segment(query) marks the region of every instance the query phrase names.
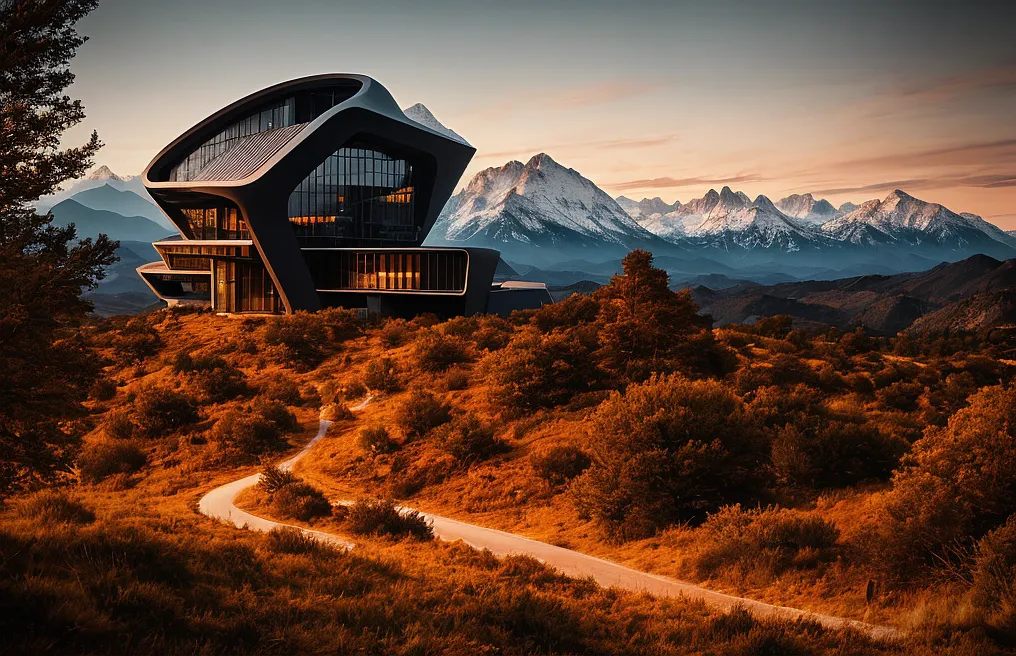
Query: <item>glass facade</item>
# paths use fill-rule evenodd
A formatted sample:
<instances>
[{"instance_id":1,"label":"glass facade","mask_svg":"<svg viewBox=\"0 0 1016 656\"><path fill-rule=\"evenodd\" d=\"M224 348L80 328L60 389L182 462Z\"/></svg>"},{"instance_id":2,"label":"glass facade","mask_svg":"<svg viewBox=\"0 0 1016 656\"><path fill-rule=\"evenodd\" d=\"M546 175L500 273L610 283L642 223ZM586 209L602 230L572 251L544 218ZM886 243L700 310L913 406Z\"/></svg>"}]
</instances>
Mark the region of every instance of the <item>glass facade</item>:
<instances>
[{"instance_id":1,"label":"glass facade","mask_svg":"<svg viewBox=\"0 0 1016 656\"><path fill-rule=\"evenodd\" d=\"M291 97L273 103L229 126L201 145L186 158L170 170L169 181L185 181L194 179L206 165L233 147L241 139L250 135L292 125L296 123L296 99Z\"/></svg>"},{"instance_id":2,"label":"glass facade","mask_svg":"<svg viewBox=\"0 0 1016 656\"><path fill-rule=\"evenodd\" d=\"M251 246L226 246L192 245L184 242L156 245L156 249L170 269L205 270L210 270L212 258L219 257L250 259L251 253Z\"/></svg>"},{"instance_id":3,"label":"glass facade","mask_svg":"<svg viewBox=\"0 0 1016 656\"><path fill-rule=\"evenodd\" d=\"M283 311L283 306L273 283L263 264L258 261L226 260L215 260L215 297L213 301L213 307L216 311L238 313L246 312L275 313Z\"/></svg>"},{"instance_id":4,"label":"glass facade","mask_svg":"<svg viewBox=\"0 0 1016 656\"><path fill-rule=\"evenodd\" d=\"M193 209L185 209L181 210L186 220L189 233L188 237L192 239L217 240L238 239L250 239L250 234L246 224L236 207L225 206L225 207Z\"/></svg>"},{"instance_id":5,"label":"glass facade","mask_svg":"<svg viewBox=\"0 0 1016 656\"><path fill-rule=\"evenodd\" d=\"M379 246L418 243L420 236L415 220L415 195L412 166L405 160L395 159L376 149L350 147L340 149L331 155L302 181L289 197L289 219L299 243L304 247Z\"/></svg>"},{"instance_id":6,"label":"glass facade","mask_svg":"<svg viewBox=\"0 0 1016 656\"><path fill-rule=\"evenodd\" d=\"M320 291L379 290L394 291L417 291L459 293L465 290L467 262L466 252L451 250L419 251L387 251L361 252L342 250L304 250L304 256L316 287Z\"/></svg>"}]
</instances>

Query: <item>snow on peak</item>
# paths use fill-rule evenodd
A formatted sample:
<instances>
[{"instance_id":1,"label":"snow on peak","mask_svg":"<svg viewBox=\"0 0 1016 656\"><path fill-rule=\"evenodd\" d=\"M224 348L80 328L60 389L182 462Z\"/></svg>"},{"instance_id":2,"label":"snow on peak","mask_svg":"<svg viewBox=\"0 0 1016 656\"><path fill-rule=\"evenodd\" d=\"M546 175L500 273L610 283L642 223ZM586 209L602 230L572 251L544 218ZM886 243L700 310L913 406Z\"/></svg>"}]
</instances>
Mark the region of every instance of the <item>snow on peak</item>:
<instances>
[{"instance_id":1,"label":"snow on peak","mask_svg":"<svg viewBox=\"0 0 1016 656\"><path fill-rule=\"evenodd\" d=\"M823 199L816 200L810 192L805 194L793 194L779 200L775 205L784 215L812 224L821 224L836 217L839 212L831 203Z\"/></svg>"},{"instance_id":2,"label":"snow on peak","mask_svg":"<svg viewBox=\"0 0 1016 656\"><path fill-rule=\"evenodd\" d=\"M445 208L440 221L445 237L454 240L467 238L472 234L497 228L499 223L510 223L519 234L512 238L537 242L540 234L548 234L562 229L616 243L632 239L653 239L609 195L573 169L562 166L545 153L539 153L526 162L512 161L500 167L491 167L476 174L463 191L456 195Z\"/></svg>"},{"instance_id":3,"label":"snow on peak","mask_svg":"<svg viewBox=\"0 0 1016 656\"><path fill-rule=\"evenodd\" d=\"M417 103L403 110L406 117L430 129L443 135L469 145L467 141L455 132L442 124L425 105L421 103Z\"/></svg>"},{"instance_id":4,"label":"snow on peak","mask_svg":"<svg viewBox=\"0 0 1016 656\"><path fill-rule=\"evenodd\" d=\"M123 181L130 178L123 178L117 175L106 165L102 165L88 174L85 179L88 180L106 180Z\"/></svg>"},{"instance_id":5,"label":"snow on peak","mask_svg":"<svg viewBox=\"0 0 1016 656\"><path fill-rule=\"evenodd\" d=\"M821 229L835 238L859 244L884 243L932 243L952 248L963 246L975 240L989 239L1011 245L1015 243L1002 230L974 215L960 215L939 204L922 201L898 189L892 192L883 200L869 200L853 210L823 225Z\"/></svg>"}]
</instances>

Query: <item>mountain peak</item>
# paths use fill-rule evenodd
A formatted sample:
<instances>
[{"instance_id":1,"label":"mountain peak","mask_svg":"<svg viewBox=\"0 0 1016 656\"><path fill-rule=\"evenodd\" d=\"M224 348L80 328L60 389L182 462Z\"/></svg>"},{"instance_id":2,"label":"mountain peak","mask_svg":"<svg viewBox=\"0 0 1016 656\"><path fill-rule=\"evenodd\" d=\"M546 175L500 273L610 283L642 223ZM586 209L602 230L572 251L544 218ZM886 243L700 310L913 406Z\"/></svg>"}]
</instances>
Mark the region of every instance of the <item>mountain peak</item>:
<instances>
[{"instance_id":1,"label":"mountain peak","mask_svg":"<svg viewBox=\"0 0 1016 656\"><path fill-rule=\"evenodd\" d=\"M403 110L407 118L445 136L469 145L467 141L455 132L442 124L425 105L421 103L417 103Z\"/></svg>"},{"instance_id":2,"label":"mountain peak","mask_svg":"<svg viewBox=\"0 0 1016 656\"><path fill-rule=\"evenodd\" d=\"M116 174L106 165L101 165L100 167L94 170L86 176L85 180L111 180L121 181L125 180Z\"/></svg>"},{"instance_id":3,"label":"mountain peak","mask_svg":"<svg viewBox=\"0 0 1016 656\"><path fill-rule=\"evenodd\" d=\"M767 196L759 194L753 202L753 205L758 208L768 210L779 214L779 211Z\"/></svg>"}]
</instances>

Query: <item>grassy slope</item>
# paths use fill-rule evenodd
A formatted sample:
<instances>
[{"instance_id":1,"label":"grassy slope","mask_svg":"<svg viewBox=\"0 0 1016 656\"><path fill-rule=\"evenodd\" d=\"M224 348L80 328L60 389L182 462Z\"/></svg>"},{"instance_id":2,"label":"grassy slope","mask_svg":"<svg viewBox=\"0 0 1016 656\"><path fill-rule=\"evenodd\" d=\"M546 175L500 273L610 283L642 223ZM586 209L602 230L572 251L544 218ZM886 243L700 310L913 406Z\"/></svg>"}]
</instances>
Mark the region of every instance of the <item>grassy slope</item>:
<instances>
[{"instance_id":1,"label":"grassy slope","mask_svg":"<svg viewBox=\"0 0 1016 656\"><path fill-rule=\"evenodd\" d=\"M500 561L461 546L357 538L358 548L350 555L321 550L310 554L283 554L270 538L217 525L196 513L197 498L211 488L255 470L221 462L213 444L200 440L231 404L202 406L202 422L163 438L145 440L149 465L138 474L116 476L98 485L75 485L72 493L98 515L93 523L75 524L19 515L22 500L9 501L0 519L0 652L149 653L299 652L496 653L896 653L854 635L824 631L816 626L754 621L737 613L724 615L698 605L602 590L586 582L565 580L526 558ZM515 449L488 463L451 471L446 479L410 496L411 504L478 523L511 530L664 573L681 574L682 535L678 530L619 548L602 543L593 527L578 520L566 494L553 492L533 477L526 455L550 443L583 440L583 410L546 412L498 427ZM124 383L110 402L89 402L92 425L99 426L105 412L125 404L130 393L149 383L181 384L168 364L177 353L214 349L239 333L241 323L201 314L168 318L155 325L166 347L139 367L111 367L109 374ZM359 425L388 421L399 395L380 398L356 421L343 422L301 463L300 474L339 497L384 489L386 464L365 458L351 438ZM314 370L298 374L257 358L237 357L252 382L287 374L307 389L327 382L350 383L360 380L365 364L384 350L374 332L348 343ZM816 610L825 610L820 586L808 581L799 591L780 583L753 590L784 604L808 600ZM459 406L492 413L476 375L469 390L446 393ZM441 377L413 371L407 346L391 352L402 363L404 381L439 389ZM308 440L316 428L317 407L295 408L303 430L291 438L294 445ZM442 456L423 440L413 453L415 465L440 468ZM984 645L962 641L956 653L980 653ZM838 604L859 616L854 600ZM85 439L100 439L97 427ZM842 508L830 516L850 517Z\"/></svg>"}]
</instances>

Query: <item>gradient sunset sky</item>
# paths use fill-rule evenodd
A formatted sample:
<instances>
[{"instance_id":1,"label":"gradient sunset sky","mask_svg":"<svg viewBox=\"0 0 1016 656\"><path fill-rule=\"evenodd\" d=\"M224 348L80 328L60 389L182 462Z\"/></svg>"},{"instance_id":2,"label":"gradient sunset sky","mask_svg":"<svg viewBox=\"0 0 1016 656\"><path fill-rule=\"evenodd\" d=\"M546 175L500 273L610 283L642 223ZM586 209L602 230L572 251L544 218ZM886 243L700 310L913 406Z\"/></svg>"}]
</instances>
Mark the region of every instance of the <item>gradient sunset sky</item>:
<instances>
[{"instance_id":1,"label":"gradient sunset sky","mask_svg":"<svg viewBox=\"0 0 1016 656\"><path fill-rule=\"evenodd\" d=\"M545 151L614 195L687 200L724 185L777 199L791 193L812 192L837 204L883 197L895 187L959 211L975 212L1008 229L1016 229L1016 2L761 2L437 1L339 2L324 0L106 0L78 26L90 39L72 64L78 78L70 93L83 100L88 118L68 135L68 145L96 128L106 145L96 160L122 174L139 173L162 147L197 122L233 100L280 81L322 72L361 72L382 81L403 108L420 101L478 150L462 184L479 170Z\"/></svg>"}]
</instances>

